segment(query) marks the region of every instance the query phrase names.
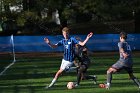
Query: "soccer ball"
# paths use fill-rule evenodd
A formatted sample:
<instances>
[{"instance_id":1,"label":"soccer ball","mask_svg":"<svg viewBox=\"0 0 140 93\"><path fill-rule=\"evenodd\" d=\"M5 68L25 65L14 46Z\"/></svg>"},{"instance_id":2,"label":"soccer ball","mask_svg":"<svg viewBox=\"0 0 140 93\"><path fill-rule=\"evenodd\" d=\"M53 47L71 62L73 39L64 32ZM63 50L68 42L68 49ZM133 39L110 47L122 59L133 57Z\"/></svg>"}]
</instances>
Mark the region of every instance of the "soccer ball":
<instances>
[{"instance_id":1,"label":"soccer ball","mask_svg":"<svg viewBox=\"0 0 140 93\"><path fill-rule=\"evenodd\" d=\"M105 84L99 84L100 89L101 88L105 88Z\"/></svg>"},{"instance_id":2,"label":"soccer ball","mask_svg":"<svg viewBox=\"0 0 140 93\"><path fill-rule=\"evenodd\" d=\"M74 82L68 82L67 85L68 90L69 89L73 89L75 87Z\"/></svg>"}]
</instances>

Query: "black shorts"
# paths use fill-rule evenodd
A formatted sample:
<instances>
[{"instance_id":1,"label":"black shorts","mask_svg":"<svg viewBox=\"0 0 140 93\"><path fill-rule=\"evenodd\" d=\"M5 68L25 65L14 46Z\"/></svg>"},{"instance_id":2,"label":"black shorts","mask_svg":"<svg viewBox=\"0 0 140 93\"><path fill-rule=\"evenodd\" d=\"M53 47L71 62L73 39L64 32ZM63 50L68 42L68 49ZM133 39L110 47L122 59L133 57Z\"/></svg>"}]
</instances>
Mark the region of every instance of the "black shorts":
<instances>
[{"instance_id":1,"label":"black shorts","mask_svg":"<svg viewBox=\"0 0 140 93\"><path fill-rule=\"evenodd\" d=\"M84 59L82 63L81 61L81 66L84 65L85 67L85 71L84 69L83 73L86 73L88 68L89 68L90 64L90 60L89 59L85 59L85 61Z\"/></svg>"},{"instance_id":2,"label":"black shorts","mask_svg":"<svg viewBox=\"0 0 140 93\"><path fill-rule=\"evenodd\" d=\"M121 61L120 60L118 61L114 64L113 63L112 68L118 69L116 70L119 71L123 69L127 71L129 73L133 73L132 66L132 64L126 65L128 64L125 64Z\"/></svg>"}]
</instances>

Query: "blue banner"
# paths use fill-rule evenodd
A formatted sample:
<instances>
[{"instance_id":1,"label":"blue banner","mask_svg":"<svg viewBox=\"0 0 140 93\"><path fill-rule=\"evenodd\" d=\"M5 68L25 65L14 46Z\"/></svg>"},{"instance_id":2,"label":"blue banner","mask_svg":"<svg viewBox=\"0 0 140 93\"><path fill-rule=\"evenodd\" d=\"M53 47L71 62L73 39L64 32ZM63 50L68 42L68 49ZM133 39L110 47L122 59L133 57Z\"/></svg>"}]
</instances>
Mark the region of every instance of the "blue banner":
<instances>
[{"instance_id":1,"label":"blue banner","mask_svg":"<svg viewBox=\"0 0 140 93\"><path fill-rule=\"evenodd\" d=\"M59 47L54 49L50 48L44 41L45 36L13 36L13 39L12 36L1 36L0 39L0 52L12 52L13 49L13 47L15 52L61 52L63 51L63 47ZM92 51L114 51L118 50L118 45L117 47L119 40L119 34L95 34L86 44L89 50ZM128 37L128 42L131 46L132 50L140 50L140 34L129 34ZM55 44L56 43L64 37L62 35L58 35L56 36L47 36L49 38L51 42ZM86 35L71 35L73 36L77 36L81 38L83 41L86 37Z\"/></svg>"}]
</instances>

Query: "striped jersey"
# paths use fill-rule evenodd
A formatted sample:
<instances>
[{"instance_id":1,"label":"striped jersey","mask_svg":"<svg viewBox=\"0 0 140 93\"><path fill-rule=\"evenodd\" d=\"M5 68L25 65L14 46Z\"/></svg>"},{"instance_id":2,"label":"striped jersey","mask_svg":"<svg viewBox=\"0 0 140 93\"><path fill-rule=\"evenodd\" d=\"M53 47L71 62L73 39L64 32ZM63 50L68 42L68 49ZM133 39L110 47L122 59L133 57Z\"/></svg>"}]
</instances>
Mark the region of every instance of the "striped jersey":
<instances>
[{"instance_id":1,"label":"striped jersey","mask_svg":"<svg viewBox=\"0 0 140 93\"><path fill-rule=\"evenodd\" d=\"M75 44L78 44L79 42L80 41L74 38L75 37L70 37L68 40L64 39L60 40L56 45L60 46L64 46L64 52L63 59L67 61L73 62L74 61L75 49L74 51L75 47Z\"/></svg>"}]
</instances>

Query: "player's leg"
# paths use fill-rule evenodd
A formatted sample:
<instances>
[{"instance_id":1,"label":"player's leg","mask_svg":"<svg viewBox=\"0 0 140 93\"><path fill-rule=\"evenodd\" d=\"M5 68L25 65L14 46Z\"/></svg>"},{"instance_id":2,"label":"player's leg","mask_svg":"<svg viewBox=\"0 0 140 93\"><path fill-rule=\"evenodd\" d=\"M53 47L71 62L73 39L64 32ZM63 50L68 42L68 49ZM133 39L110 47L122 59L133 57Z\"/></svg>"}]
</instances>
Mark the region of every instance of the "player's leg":
<instances>
[{"instance_id":1,"label":"player's leg","mask_svg":"<svg viewBox=\"0 0 140 93\"><path fill-rule=\"evenodd\" d=\"M96 83L97 85L97 79L96 75L87 75L87 72L88 66L84 64L83 67L86 69L84 69L81 77L83 81L83 79L89 80L93 80L95 85Z\"/></svg>"},{"instance_id":2,"label":"player's leg","mask_svg":"<svg viewBox=\"0 0 140 93\"><path fill-rule=\"evenodd\" d=\"M81 80L82 74L85 69L86 68L82 65L78 68L77 79L77 85L79 85Z\"/></svg>"},{"instance_id":3,"label":"player's leg","mask_svg":"<svg viewBox=\"0 0 140 93\"><path fill-rule=\"evenodd\" d=\"M64 70L60 68L55 75L55 76L52 81L48 87L49 88L53 86L56 82L60 75L61 75L63 71Z\"/></svg>"},{"instance_id":4,"label":"player's leg","mask_svg":"<svg viewBox=\"0 0 140 93\"><path fill-rule=\"evenodd\" d=\"M128 73L130 77L133 81L138 87L139 89L140 87L140 81L134 76L132 68L125 68L125 69Z\"/></svg>"},{"instance_id":5,"label":"player's leg","mask_svg":"<svg viewBox=\"0 0 140 93\"><path fill-rule=\"evenodd\" d=\"M66 70L64 71L68 73L70 72L75 71L76 71L78 67L70 67Z\"/></svg>"},{"instance_id":6,"label":"player's leg","mask_svg":"<svg viewBox=\"0 0 140 93\"><path fill-rule=\"evenodd\" d=\"M93 80L93 83L96 84L97 84L97 76L95 75L85 75L86 80Z\"/></svg>"},{"instance_id":7,"label":"player's leg","mask_svg":"<svg viewBox=\"0 0 140 93\"><path fill-rule=\"evenodd\" d=\"M117 69L110 67L107 71L107 80L106 84L99 84L100 87L103 88L109 89L111 85L112 78L112 74L118 71L117 70Z\"/></svg>"},{"instance_id":8,"label":"player's leg","mask_svg":"<svg viewBox=\"0 0 140 93\"><path fill-rule=\"evenodd\" d=\"M124 68L124 64L122 64L122 61L118 60L115 64L111 65L113 66L111 67L107 70L107 81L106 86L107 84L106 88L110 88L112 79L112 74L121 70Z\"/></svg>"},{"instance_id":9,"label":"player's leg","mask_svg":"<svg viewBox=\"0 0 140 93\"><path fill-rule=\"evenodd\" d=\"M65 68L65 72L68 72L77 71L77 70L79 67L78 63L75 59L73 62L75 66L69 66L66 70Z\"/></svg>"},{"instance_id":10,"label":"player's leg","mask_svg":"<svg viewBox=\"0 0 140 93\"><path fill-rule=\"evenodd\" d=\"M85 65L81 65L82 69L81 78L81 80L87 79L86 78L87 67Z\"/></svg>"},{"instance_id":11,"label":"player's leg","mask_svg":"<svg viewBox=\"0 0 140 93\"><path fill-rule=\"evenodd\" d=\"M112 74L122 69L123 67L123 66L119 60L117 63L116 61L116 63L111 66L113 67L110 67L107 71L107 80L106 84L101 84L99 85L102 89L103 88L109 89L111 85L112 78Z\"/></svg>"},{"instance_id":12,"label":"player's leg","mask_svg":"<svg viewBox=\"0 0 140 93\"><path fill-rule=\"evenodd\" d=\"M134 73L129 73L130 78L131 78L138 87L139 89L140 87L140 81L132 74Z\"/></svg>"},{"instance_id":13,"label":"player's leg","mask_svg":"<svg viewBox=\"0 0 140 93\"><path fill-rule=\"evenodd\" d=\"M112 67L108 69L107 72L107 85L110 86L111 84L112 78L112 74L118 71L116 70L118 69L116 69Z\"/></svg>"},{"instance_id":14,"label":"player's leg","mask_svg":"<svg viewBox=\"0 0 140 93\"><path fill-rule=\"evenodd\" d=\"M65 60L63 59L59 70L57 72L54 78L49 86L46 87L49 88L53 86L56 82L59 77L62 73L63 71L69 69L72 65L73 63Z\"/></svg>"}]
</instances>

